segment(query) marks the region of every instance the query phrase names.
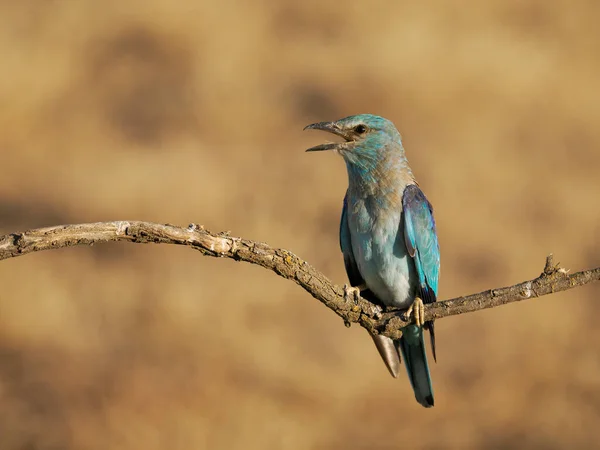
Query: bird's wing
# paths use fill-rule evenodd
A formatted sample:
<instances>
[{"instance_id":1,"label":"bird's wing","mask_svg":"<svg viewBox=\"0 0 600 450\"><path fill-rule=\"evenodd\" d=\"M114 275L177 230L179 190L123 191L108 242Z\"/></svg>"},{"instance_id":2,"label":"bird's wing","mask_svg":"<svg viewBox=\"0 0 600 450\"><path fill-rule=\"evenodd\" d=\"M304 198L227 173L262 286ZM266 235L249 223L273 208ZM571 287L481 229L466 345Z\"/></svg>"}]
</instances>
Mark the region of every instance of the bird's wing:
<instances>
[{"instance_id":1,"label":"bird's wing","mask_svg":"<svg viewBox=\"0 0 600 450\"><path fill-rule=\"evenodd\" d=\"M351 286L364 286L364 281L354 257L352 248L350 228L347 218L347 195L345 195L341 217L340 226L340 246L343 256L346 270ZM400 365L400 357L397 349L392 339L384 336L371 334L371 336L379 353L393 377L397 377ZM381 305L381 303L369 289L361 290L361 296L370 301Z\"/></svg>"},{"instance_id":2,"label":"bird's wing","mask_svg":"<svg viewBox=\"0 0 600 450\"><path fill-rule=\"evenodd\" d=\"M347 193L344 200L340 223L340 245L348 278L351 286L359 286L365 283L359 271L358 267L354 258L351 241L351 236L347 216Z\"/></svg>"},{"instance_id":3,"label":"bird's wing","mask_svg":"<svg viewBox=\"0 0 600 450\"><path fill-rule=\"evenodd\" d=\"M406 187L403 194L404 230L404 237L407 250L414 263L419 283L417 290L417 295L425 304L435 302L437 298L440 263L440 253L432 207L428 200L418 186L413 184ZM424 326L430 331L432 350L435 360L435 338L433 321L428 321Z\"/></svg>"}]
</instances>

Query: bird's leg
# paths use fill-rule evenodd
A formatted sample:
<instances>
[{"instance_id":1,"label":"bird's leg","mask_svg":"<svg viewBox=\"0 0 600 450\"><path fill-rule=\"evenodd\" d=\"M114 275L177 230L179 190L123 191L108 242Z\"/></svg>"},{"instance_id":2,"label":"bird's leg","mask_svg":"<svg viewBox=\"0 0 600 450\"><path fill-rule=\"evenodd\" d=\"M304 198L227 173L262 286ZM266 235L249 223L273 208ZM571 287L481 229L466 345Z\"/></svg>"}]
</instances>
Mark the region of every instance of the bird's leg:
<instances>
[{"instance_id":1,"label":"bird's leg","mask_svg":"<svg viewBox=\"0 0 600 450\"><path fill-rule=\"evenodd\" d=\"M405 313L407 320L413 315L415 322L417 326L422 327L424 324L424 304L422 300L417 296L414 301L409 308Z\"/></svg>"},{"instance_id":2,"label":"bird's leg","mask_svg":"<svg viewBox=\"0 0 600 450\"><path fill-rule=\"evenodd\" d=\"M366 285L364 284L359 285L354 287L347 284L345 284L344 287L344 298L346 302L350 299L352 299L356 305L357 304L360 297L360 292L365 289L366 289Z\"/></svg>"}]
</instances>

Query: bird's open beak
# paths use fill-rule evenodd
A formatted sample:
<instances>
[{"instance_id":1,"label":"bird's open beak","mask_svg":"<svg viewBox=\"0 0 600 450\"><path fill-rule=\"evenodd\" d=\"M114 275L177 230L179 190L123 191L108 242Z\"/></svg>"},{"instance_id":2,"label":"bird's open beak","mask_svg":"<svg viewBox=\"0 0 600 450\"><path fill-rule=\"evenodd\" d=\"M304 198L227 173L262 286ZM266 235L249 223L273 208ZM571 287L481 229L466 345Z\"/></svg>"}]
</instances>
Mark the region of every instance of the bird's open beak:
<instances>
[{"instance_id":1,"label":"bird's open beak","mask_svg":"<svg viewBox=\"0 0 600 450\"><path fill-rule=\"evenodd\" d=\"M351 140L351 139L346 130L341 129L335 122L318 122L305 127L304 130L311 129L326 131L342 137L347 142ZM310 148L306 150L307 152L314 151L320 151L340 149L341 146L345 145L345 141L341 143L328 143L315 146Z\"/></svg>"}]
</instances>

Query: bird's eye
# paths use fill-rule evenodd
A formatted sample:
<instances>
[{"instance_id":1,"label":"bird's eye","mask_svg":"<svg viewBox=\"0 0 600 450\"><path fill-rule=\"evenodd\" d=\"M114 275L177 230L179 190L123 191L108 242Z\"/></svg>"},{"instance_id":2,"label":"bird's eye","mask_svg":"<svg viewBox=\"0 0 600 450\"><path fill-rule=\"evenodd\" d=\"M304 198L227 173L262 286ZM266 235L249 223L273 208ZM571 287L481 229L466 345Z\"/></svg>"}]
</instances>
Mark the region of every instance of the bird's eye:
<instances>
[{"instance_id":1,"label":"bird's eye","mask_svg":"<svg viewBox=\"0 0 600 450\"><path fill-rule=\"evenodd\" d=\"M368 129L367 128L365 125L360 124L355 127L354 130L357 134L362 134L366 133Z\"/></svg>"}]
</instances>

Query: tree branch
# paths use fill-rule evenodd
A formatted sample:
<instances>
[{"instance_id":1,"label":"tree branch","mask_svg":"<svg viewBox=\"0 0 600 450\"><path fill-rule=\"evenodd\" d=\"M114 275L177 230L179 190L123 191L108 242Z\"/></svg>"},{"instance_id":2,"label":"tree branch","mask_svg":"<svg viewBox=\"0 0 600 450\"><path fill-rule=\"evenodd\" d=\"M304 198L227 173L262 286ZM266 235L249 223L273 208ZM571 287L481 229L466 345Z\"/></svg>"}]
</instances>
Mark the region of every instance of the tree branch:
<instances>
[{"instance_id":1,"label":"tree branch","mask_svg":"<svg viewBox=\"0 0 600 450\"><path fill-rule=\"evenodd\" d=\"M10 234L0 237L0 260L6 259L44 250L114 241L125 241L137 243L156 243L185 245L197 250L206 256L229 258L262 266L287 279L293 280L314 297L342 318L346 324L357 323L371 332L395 338L401 336L401 328L409 324L400 310L388 310L384 312L377 306L362 298L346 300L343 288L332 283L326 276L292 253L284 249L272 248L267 244L230 236L226 233L212 233L193 224L187 228L136 221L119 221L57 226ZM438 319L497 306L566 290L600 280L600 267L571 274L566 270L554 264L552 255L549 255L542 273L537 278L514 285L438 302L425 306L425 320Z\"/></svg>"}]
</instances>

